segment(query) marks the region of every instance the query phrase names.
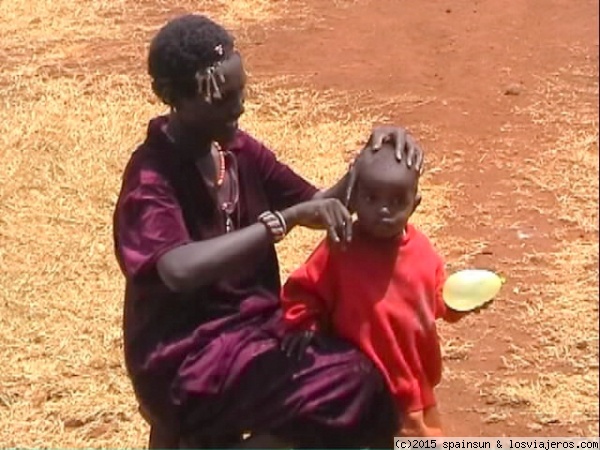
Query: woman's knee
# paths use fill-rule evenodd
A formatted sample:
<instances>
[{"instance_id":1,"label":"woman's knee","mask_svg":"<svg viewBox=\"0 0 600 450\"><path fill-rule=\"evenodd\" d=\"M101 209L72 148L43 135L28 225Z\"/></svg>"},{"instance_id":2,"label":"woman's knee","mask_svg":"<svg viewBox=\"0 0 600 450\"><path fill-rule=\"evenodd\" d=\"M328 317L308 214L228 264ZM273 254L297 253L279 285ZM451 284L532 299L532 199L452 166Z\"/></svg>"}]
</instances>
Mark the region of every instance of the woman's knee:
<instances>
[{"instance_id":1,"label":"woman's knee","mask_svg":"<svg viewBox=\"0 0 600 450\"><path fill-rule=\"evenodd\" d=\"M354 356L353 366L360 369L354 371L354 381L359 391L357 395L363 399L363 403L361 409L360 424L356 427L364 432L367 436L362 436L368 440L383 437L393 437L400 421L395 401L382 373L370 359L357 350Z\"/></svg>"},{"instance_id":2,"label":"woman's knee","mask_svg":"<svg viewBox=\"0 0 600 450\"><path fill-rule=\"evenodd\" d=\"M347 366L356 382L360 386L372 390L380 390L384 388L385 384L385 380L382 373L372 361L358 349L352 348L347 349Z\"/></svg>"}]
</instances>

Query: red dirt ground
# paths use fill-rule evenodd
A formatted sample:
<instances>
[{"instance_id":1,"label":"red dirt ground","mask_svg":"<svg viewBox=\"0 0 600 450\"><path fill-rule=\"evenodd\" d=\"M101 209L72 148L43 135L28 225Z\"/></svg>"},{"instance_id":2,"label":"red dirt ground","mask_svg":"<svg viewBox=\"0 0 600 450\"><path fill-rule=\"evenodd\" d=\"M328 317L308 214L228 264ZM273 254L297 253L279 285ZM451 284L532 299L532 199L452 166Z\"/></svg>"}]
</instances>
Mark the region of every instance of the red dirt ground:
<instances>
[{"instance_id":1,"label":"red dirt ground","mask_svg":"<svg viewBox=\"0 0 600 450\"><path fill-rule=\"evenodd\" d=\"M532 89L542 77L548 76L560 68L598 57L598 3L587 0L516 0L486 1L482 0L418 1L377 0L338 7L330 2L314 1L314 7L323 20L303 32L269 30L260 43L248 44L244 50L253 74L262 78L272 75L302 75L311 85L326 89L347 90L372 89L374 102L405 92L436 99L401 117L388 111L393 121L409 127L425 123L438 129L435 145L420 137L426 151L430 145L436 149L427 153L428 161L440 162L446 155L450 160L435 178L440 181L463 186L463 195L453 199L454 218L443 232L470 240L487 242L486 249L475 257L473 264L508 271L518 265L526 253L551 251L556 244L550 235L555 226L552 216L538 212L541 205L551 205L556 199L538 189L534 196L536 207L528 207L531 197L518 194L514 167L528 164L528 158L536 158L536 147L546 140L556 138L543 133L528 117L513 115L514 108L532 102ZM482 386L454 381L439 389L448 433L455 436L487 435L491 436L570 435L577 431L559 422L543 427L530 427L532 419L527 411L511 410L510 420L494 420L495 402L480 395ZM489 383L502 383L502 357L508 354L510 342L527 342L532 339L524 325L517 322L509 301L493 307L471 331L468 326L460 326L452 334L477 343L466 361L449 361L449 369L494 375ZM510 292L518 284L543 282L539 276L516 273L507 284L507 300L519 300ZM512 232L505 230L510 223L522 223L525 228L536 231L526 245ZM521 95L505 95L505 88L517 83ZM493 210L494 222L482 220L482 210L488 217ZM516 143L512 146L498 145L504 138ZM587 239L598 239L594 233L580 236ZM507 122L512 125L508 133L502 128ZM460 149L460 159L452 156ZM582 49L576 55L572 48ZM523 372L524 379L532 374Z\"/></svg>"}]
</instances>

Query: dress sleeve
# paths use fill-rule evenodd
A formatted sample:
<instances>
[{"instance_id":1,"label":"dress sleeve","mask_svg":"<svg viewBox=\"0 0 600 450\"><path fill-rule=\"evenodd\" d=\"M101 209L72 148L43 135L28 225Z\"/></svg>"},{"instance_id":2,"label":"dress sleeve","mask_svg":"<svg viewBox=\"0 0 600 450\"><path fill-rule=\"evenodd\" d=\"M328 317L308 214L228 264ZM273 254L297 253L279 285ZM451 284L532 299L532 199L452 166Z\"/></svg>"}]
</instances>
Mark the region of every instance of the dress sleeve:
<instances>
[{"instance_id":1,"label":"dress sleeve","mask_svg":"<svg viewBox=\"0 0 600 450\"><path fill-rule=\"evenodd\" d=\"M311 200L318 191L318 189L291 169L290 167L278 160L274 152L258 141L252 139L252 145L259 173L270 204L271 209L282 210L299 203L306 201Z\"/></svg>"},{"instance_id":2,"label":"dress sleeve","mask_svg":"<svg viewBox=\"0 0 600 450\"><path fill-rule=\"evenodd\" d=\"M181 210L173 190L163 178L157 173L142 173L134 183L129 186L125 185L116 209L115 241L117 255L124 273L128 279L139 279L155 273L156 264L160 257L168 251L191 241L190 237L184 222Z\"/></svg>"},{"instance_id":3,"label":"dress sleeve","mask_svg":"<svg viewBox=\"0 0 600 450\"><path fill-rule=\"evenodd\" d=\"M285 321L290 329L313 330L320 329L322 325L326 325L335 299L335 276L333 262L327 243L323 241L311 255L305 264L292 273L282 288L281 298Z\"/></svg>"},{"instance_id":4,"label":"dress sleeve","mask_svg":"<svg viewBox=\"0 0 600 450\"><path fill-rule=\"evenodd\" d=\"M444 284L447 278L447 274L443 260L440 257L436 270L436 299L435 303L436 319L441 318L445 321L451 323L455 323L465 316L465 313L453 310L446 305L443 298L443 290Z\"/></svg>"}]
</instances>

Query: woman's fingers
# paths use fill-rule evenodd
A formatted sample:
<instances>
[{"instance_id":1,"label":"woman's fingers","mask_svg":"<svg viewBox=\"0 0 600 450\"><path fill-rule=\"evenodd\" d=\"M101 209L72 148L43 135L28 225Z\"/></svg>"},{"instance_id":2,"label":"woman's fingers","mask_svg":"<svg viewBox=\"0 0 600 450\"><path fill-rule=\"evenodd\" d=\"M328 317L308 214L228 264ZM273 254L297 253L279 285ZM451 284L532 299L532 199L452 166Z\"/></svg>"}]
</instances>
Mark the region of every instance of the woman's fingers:
<instances>
[{"instance_id":1,"label":"woman's fingers","mask_svg":"<svg viewBox=\"0 0 600 450\"><path fill-rule=\"evenodd\" d=\"M338 225L337 228L344 242L350 242L351 238L352 231L352 227L351 216L346 208L342 205L338 203L336 211L336 220Z\"/></svg>"},{"instance_id":2,"label":"woman's fingers","mask_svg":"<svg viewBox=\"0 0 600 450\"><path fill-rule=\"evenodd\" d=\"M403 140L401 147L402 149L404 146L404 135L403 137L404 130L400 128L389 126L378 126L373 129L367 146L370 146L373 150L377 151L382 147L383 143L388 141L391 139L395 144L397 149L399 144L399 140ZM398 154L398 151L395 152Z\"/></svg>"},{"instance_id":3,"label":"woman's fingers","mask_svg":"<svg viewBox=\"0 0 600 450\"><path fill-rule=\"evenodd\" d=\"M368 143L365 148L369 148L373 151L378 151L384 142L392 142L394 146L395 156L399 162L406 158L406 163L409 168L414 168L420 172L422 172L424 157L423 151L412 136L402 127L390 126L381 126L375 128L372 133Z\"/></svg>"},{"instance_id":4,"label":"woman's fingers","mask_svg":"<svg viewBox=\"0 0 600 450\"><path fill-rule=\"evenodd\" d=\"M337 200L333 200L331 203L330 216L333 219L334 225L338 239L339 240L335 242L345 241L343 242L349 242L351 238L351 215L341 202Z\"/></svg>"},{"instance_id":5,"label":"woman's fingers","mask_svg":"<svg viewBox=\"0 0 600 450\"><path fill-rule=\"evenodd\" d=\"M406 137L406 142L407 164L409 168L414 166L417 171L421 172L423 163L423 151L412 136L408 135Z\"/></svg>"},{"instance_id":6,"label":"woman's fingers","mask_svg":"<svg viewBox=\"0 0 600 450\"><path fill-rule=\"evenodd\" d=\"M348 242L348 237L346 225L347 222L344 215L342 210L338 210L336 214L337 218L336 216L337 227L336 227L340 241L344 243Z\"/></svg>"},{"instance_id":7,"label":"woman's fingers","mask_svg":"<svg viewBox=\"0 0 600 450\"><path fill-rule=\"evenodd\" d=\"M402 161L407 143L407 134L405 130L401 128L394 128L391 134L394 144L396 158L399 162ZM409 168L411 163L410 158L407 158L407 164Z\"/></svg>"},{"instance_id":8,"label":"woman's fingers","mask_svg":"<svg viewBox=\"0 0 600 450\"><path fill-rule=\"evenodd\" d=\"M345 209L344 212L345 234L346 242L348 242L352 241L352 232L353 226L352 221L352 217L347 209Z\"/></svg>"},{"instance_id":9,"label":"woman's fingers","mask_svg":"<svg viewBox=\"0 0 600 450\"><path fill-rule=\"evenodd\" d=\"M291 338L289 346L287 350L287 352L286 356L289 358L295 359L299 359L300 355L299 354L299 348L301 344L301 338L297 335L292 338Z\"/></svg>"},{"instance_id":10,"label":"woman's fingers","mask_svg":"<svg viewBox=\"0 0 600 450\"><path fill-rule=\"evenodd\" d=\"M287 357L291 359L301 360L313 338L313 332L309 331L302 332L293 332L283 337L281 348Z\"/></svg>"},{"instance_id":11,"label":"woman's fingers","mask_svg":"<svg viewBox=\"0 0 600 450\"><path fill-rule=\"evenodd\" d=\"M356 163L356 159L349 171L348 182L347 180L346 191L344 201L344 206L349 209L353 206L351 205L352 201L352 194L355 187L357 176Z\"/></svg>"},{"instance_id":12,"label":"woman's fingers","mask_svg":"<svg viewBox=\"0 0 600 450\"><path fill-rule=\"evenodd\" d=\"M349 243L352 233L352 215L339 199L318 199L305 204L301 204L297 206L296 214L298 225L307 226L311 228L326 229L330 240L335 243L339 243L343 240Z\"/></svg>"},{"instance_id":13,"label":"woman's fingers","mask_svg":"<svg viewBox=\"0 0 600 450\"><path fill-rule=\"evenodd\" d=\"M320 212L321 219L328 230L328 234L331 240L336 243L339 243L340 241L336 228L335 220L328 208L322 205Z\"/></svg>"}]
</instances>

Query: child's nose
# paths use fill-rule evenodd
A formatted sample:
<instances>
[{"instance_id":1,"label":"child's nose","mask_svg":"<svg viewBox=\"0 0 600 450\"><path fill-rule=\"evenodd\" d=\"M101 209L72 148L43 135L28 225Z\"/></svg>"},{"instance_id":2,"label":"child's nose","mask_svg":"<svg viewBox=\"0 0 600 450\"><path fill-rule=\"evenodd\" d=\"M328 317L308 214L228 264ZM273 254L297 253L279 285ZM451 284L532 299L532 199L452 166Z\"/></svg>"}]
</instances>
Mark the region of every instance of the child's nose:
<instances>
[{"instance_id":1,"label":"child's nose","mask_svg":"<svg viewBox=\"0 0 600 450\"><path fill-rule=\"evenodd\" d=\"M384 217L388 217L391 215L390 212L390 208L386 205L382 205L379 210L379 212L380 216Z\"/></svg>"}]
</instances>

